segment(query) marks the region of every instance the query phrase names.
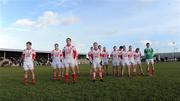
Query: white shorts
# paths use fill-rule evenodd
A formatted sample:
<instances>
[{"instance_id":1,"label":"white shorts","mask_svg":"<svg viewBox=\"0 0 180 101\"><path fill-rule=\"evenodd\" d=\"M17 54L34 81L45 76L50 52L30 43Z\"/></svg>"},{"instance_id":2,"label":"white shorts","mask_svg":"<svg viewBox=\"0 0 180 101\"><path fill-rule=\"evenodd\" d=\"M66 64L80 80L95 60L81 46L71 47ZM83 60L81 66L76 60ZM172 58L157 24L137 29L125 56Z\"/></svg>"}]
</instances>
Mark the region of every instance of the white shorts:
<instances>
[{"instance_id":1,"label":"white shorts","mask_svg":"<svg viewBox=\"0 0 180 101\"><path fill-rule=\"evenodd\" d=\"M65 58L64 61L64 65L66 68L69 67L74 67L75 65L74 59L72 58Z\"/></svg>"},{"instance_id":2,"label":"white shorts","mask_svg":"<svg viewBox=\"0 0 180 101\"><path fill-rule=\"evenodd\" d=\"M53 69L61 68L65 68L64 67L63 63L59 61L60 62L52 62L52 64L51 65Z\"/></svg>"},{"instance_id":3,"label":"white shorts","mask_svg":"<svg viewBox=\"0 0 180 101\"><path fill-rule=\"evenodd\" d=\"M108 65L109 63L108 59L103 59L103 65Z\"/></svg>"},{"instance_id":4,"label":"white shorts","mask_svg":"<svg viewBox=\"0 0 180 101\"><path fill-rule=\"evenodd\" d=\"M134 59L130 59L129 62L130 65L135 65L136 64Z\"/></svg>"},{"instance_id":5,"label":"white shorts","mask_svg":"<svg viewBox=\"0 0 180 101\"><path fill-rule=\"evenodd\" d=\"M112 65L115 66L119 66L119 60L112 60Z\"/></svg>"},{"instance_id":6,"label":"white shorts","mask_svg":"<svg viewBox=\"0 0 180 101\"><path fill-rule=\"evenodd\" d=\"M139 64L137 65L141 64L141 60L135 60L135 64Z\"/></svg>"},{"instance_id":7,"label":"white shorts","mask_svg":"<svg viewBox=\"0 0 180 101\"><path fill-rule=\"evenodd\" d=\"M97 61L93 60L93 64L92 62L93 68L101 68L101 66L100 61Z\"/></svg>"},{"instance_id":8,"label":"white shorts","mask_svg":"<svg viewBox=\"0 0 180 101\"><path fill-rule=\"evenodd\" d=\"M126 66L130 65L129 60L122 60L122 63L123 67Z\"/></svg>"},{"instance_id":9,"label":"white shorts","mask_svg":"<svg viewBox=\"0 0 180 101\"><path fill-rule=\"evenodd\" d=\"M150 65L148 64L154 64L154 59L146 59L146 64Z\"/></svg>"},{"instance_id":10,"label":"white shorts","mask_svg":"<svg viewBox=\"0 0 180 101\"><path fill-rule=\"evenodd\" d=\"M29 70L33 70L34 69L34 65L32 61L28 61L30 62L23 62L23 68L25 71Z\"/></svg>"}]
</instances>

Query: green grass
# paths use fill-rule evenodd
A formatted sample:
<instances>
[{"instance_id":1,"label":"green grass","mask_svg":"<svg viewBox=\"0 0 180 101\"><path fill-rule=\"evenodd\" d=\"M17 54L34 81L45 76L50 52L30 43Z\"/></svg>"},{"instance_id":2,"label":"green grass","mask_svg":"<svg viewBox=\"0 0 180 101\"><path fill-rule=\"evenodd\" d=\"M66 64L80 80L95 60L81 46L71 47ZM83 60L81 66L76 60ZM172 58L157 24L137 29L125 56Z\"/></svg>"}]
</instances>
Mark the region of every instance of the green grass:
<instances>
[{"instance_id":1,"label":"green grass","mask_svg":"<svg viewBox=\"0 0 180 101\"><path fill-rule=\"evenodd\" d=\"M177 63L159 63L155 65L156 69L155 78L145 76L141 77L139 76L135 78L129 78L125 77L120 79L111 76L105 77L105 82L98 81L95 83L93 83L89 80L88 73L89 70L88 65L80 65L81 73L81 77L78 79L76 84L72 84L68 85L64 84L63 81L50 81L50 77L52 73L52 69L48 67L40 67L35 69L36 74L37 78L37 84L33 86L33 85L24 86L22 82L23 78L23 72L22 68L15 67L11 68L0 68L0 101L16 101L14 100L23 101L43 101L48 100L53 101L82 101L80 100L87 101L125 101L129 100L136 101L180 101L180 63L176 62ZM144 69L145 71L145 65L143 65Z\"/></svg>"}]
</instances>

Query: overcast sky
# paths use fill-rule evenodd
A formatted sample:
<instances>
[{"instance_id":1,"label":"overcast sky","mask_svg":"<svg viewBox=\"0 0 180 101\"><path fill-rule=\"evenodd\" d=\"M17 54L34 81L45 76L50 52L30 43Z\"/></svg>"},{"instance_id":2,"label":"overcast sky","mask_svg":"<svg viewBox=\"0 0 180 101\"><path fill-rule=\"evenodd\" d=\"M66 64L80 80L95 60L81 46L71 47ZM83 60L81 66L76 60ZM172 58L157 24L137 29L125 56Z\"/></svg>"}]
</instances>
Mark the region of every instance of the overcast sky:
<instances>
[{"instance_id":1,"label":"overcast sky","mask_svg":"<svg viewBox=\"0 0 180 101\"><path fill-rule=\"evenodd\" d=\"M52 50L54 43L59 43L61 48L65 45L65 39L68 37L72 38L73 43L79 52L80 53L87 53L94 40L102 45L107 47L108 51L111 51L113 46L115 45L119 47L121 45L132 45L134 49L138 46L142 51L145 47L145 43L150 42L155 51L162 52L169 52L173 51L173 44L176 48L176 52L180 50L180 0L0 0L0 48L6 48L21 49L25 48L25 41L32 41L34 49L39 50ZM175 44L171 43L175 41Z\"/></svg>"}]
</instances>

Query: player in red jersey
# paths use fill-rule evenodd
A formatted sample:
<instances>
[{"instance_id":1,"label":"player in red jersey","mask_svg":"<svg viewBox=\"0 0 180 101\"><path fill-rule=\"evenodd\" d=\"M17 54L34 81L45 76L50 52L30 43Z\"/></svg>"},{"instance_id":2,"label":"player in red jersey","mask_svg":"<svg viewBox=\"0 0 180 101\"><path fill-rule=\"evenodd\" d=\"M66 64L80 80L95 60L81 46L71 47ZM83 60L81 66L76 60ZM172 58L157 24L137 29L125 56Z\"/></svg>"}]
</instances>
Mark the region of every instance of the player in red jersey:
<instances>
[{"instance_id":1,"label":"player in red jersey","mask_svg":"<svg viewBox=\"0 0 180 101\"><path fill-rule=\"evenodd\" d=\"M67 38L66 41L66 45L63 50L64 61L65 71L65 83L69 83L69 72L71 68L72 72L73 83L75 83L76 79L76 75L75 68L74 69L75 65L74 60L77 54L77 52L75 48L71 43L71 39L69 38Z\"/></svg>"},{"instance_id":2,"label":"player in red jersey","mask_svg":"<svg viewBox=\"0 0 180 101\"><path fill-rule=\"evenodd\" d=\"M117 76L123 76L121 75L122 73L123 65L123 61L122 56L123 46L120 46L118 52L119 50L119 57L118 55L119 61L119 75Z\"/></svg>"},{"instance_id":3,"label":"player in red jersey","mask_svg":"<svg viewBox=\"0 0 180 101\"><path fill-rule=\"evenodd\" d=\"M119 51L117 51L117 47L115 46L114 45L113 50L111 54L112 61L113 71L113 76L118 76L119 72L118 73L119 68L118 70L119 65L119 61L118 57L119 55Z\"/></svg>"},{"instance_id":4,"label":"player in red jersey","mask_svg":"<svg viewBox=\"0 0 180 101\"><path fill-rule=\"evenodd\" d=\"M128 56L130 67L132 67L133 71L133 76L136 76L136 64L134 58L134 53L136 53L132 50L132 46L130 44L128 52Z\"/></svg>"},{"instance_id":5,"label":"player in red jersey","mask_svg":"<svg viewBox=\"0 0 180 101\"><path fill-rule=\"evenodd\" d=\"M54 50L51 51L51 55L52 63L51 65L53 69L53 80L57 80L56 79L60 80L61 76L62 78L64 74L63 75L64 71L64 66L62 62L63 60L63 56L62 52L59 48L59 44L56 43L54 46L55 47Z\"/></svg>"},{"instance_id":6,"label":"player in red jersey","mask_svg":"<svg viewBox=\"0 0 180 101\"><path fill-rule=\"evenodd\" d=\"M122 54L122 60L123 68L121 72L121 76L125 75L124 74L124 68L127 67L128 71L128 77L130 77L130 73L131 69L130 71L130 65L128 55L128 51L126 50L126 46L124 44Z\"/></svg>"},{"instance_id":7,"label":"player in red jersey","mask_svg":"<svg viewBox=\"0 0 180 101\"><path fill-rule=\"evenodd\" d=\"M140 71L139 75L144 75L142 67L141 58L141 53L139 48L136 48L134 55L136 65L138 66Z\"/></svg>"},{"instance_id":8,"label":"player in red jersey","mask_svg":"<svg viewBox=\"0 0 180 101\"><path fill-rule=\"evenodd\" d=\"M93 62L93 82L97 81L96 80L96 75L97 69L100 77L100 81L103 81L102 71L101 67L102 68L101 64L100 64L102 59L101 58L102 56L101 52L98 47L98 43L96 42L93 43L93 48L94 46L92 57L91 55Z\"/></svg>"},{"instance_id":9,"label":"player in red jersey","mask_svg":"<svg viewBox=\"0 0 180 101\"><path fill-rule=\"evenodd\" d=\"M27 85L28 85L28 72L30 71L32 75L32 84L34 85L36 83L35 78L34 67L33 62L36 56L36 54L34 50L33 48L32 50L32 43L31 42L27 42L26 45L26 49L23 50L22 57L23 61L24 75L24 84Z\"/></svg>"},{"instance_id":10,"label":"player in red jersey","mask_svg":"<svg viewBox=\"0 0 180 101\"><path fill-rule=\"evenodd\" d=\"M104 68L103 66L104 70L106 69L106 75L109 75L109 70L108 66L109 62L109 54L107 50L106 51L106 47L103 47L102 55L103 59L102 57L103 64ZM105 69L105 67L106 67L106 68Z\"/></svg>"}]
</instances>

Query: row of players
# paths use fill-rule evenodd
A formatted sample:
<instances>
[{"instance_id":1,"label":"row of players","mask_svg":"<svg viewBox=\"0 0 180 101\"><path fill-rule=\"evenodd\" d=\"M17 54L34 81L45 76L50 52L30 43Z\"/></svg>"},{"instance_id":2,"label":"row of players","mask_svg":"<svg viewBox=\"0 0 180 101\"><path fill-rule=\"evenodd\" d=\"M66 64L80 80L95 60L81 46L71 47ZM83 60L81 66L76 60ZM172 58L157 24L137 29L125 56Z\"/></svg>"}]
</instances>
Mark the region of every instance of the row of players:
<instances>
[{"instance_id":1,"label":"row of players","mask_svg":"<svg viewBox=\"0 0 180 101\"><path fill-rule=\"evenodd\" d=\"M80 76L79 73L79 69L77 61L78 57L78 55L77 51L73 45L71 43L71 39L67 37L66 41L66 45L61 52L60 48L59 50L59 45L55 43L55 48L51 53L53 72L53 80L59 80L62 78L64 78L65 83L69 83L69 75L70 69L72 72L72 82L76 82L76 76ZM136 64L137 62L140 68L140 73L143 74L140 59L140 53L138 48L136 56L135 53L130 51L133 51L131 46L129 47L129 51L126 51L126 47L124 46L119 48L121 49L117 51L116 47L113 47L113 51L111 54L113 66L113 75L119 75L119 70L118 68L120 63L122 66L121 73L122 77L124 71L123 67L127 66L128 68L128 74L130 78L130 69L131 63L133 66L133 72L135 75L136 71ZM90 52L88 53L90 64L90 74L93 78L93 82L97 81L96 80L97 73L99 73L100 79L102 81L103 81L104 73L104 65L108 69L108 57L109 57L108 53L105 48L104 46L103 51L101 51L101 46L98 47L98 43L94 42ZM32 75L32 84L34 85L36 82L33 62L36 56L35 50L31 48L32 44L31 42L27 42L26 45L26 50L25 48L22 54L23 61L24 75L24 84L28 86L28 72L30 71ZM149 48L149 44L148 42L147 49L145 49L145 55L146 53L148 57L153 52L152 48ZM153 72L152 74L154 75L154 64L152 59L147 59L147 63L151 62L152 66L153 66L152 70ZM133 60L134 56L137 58L139 58L136 62ZM149 72L149 66L147 71ZM107 74L108 72L109 70L107 70Z\"/></svg>"},{"instance_id":2,"label":"row of players","mask_svg":"<svg viewBox=\"0 0 180 101\"><path fill-rule=\"evenodd\" d=\"M68 38L66 40L66 45L61 52L60 48L59 50L59 45L57 44L55 44L55 48L56 49L52 50L51 55L52 62L51 64L53 68L53 80L61 80L59 79L64 78L65 83L69 83L69 74L70 70L72 71L72 75L73 81L74 83L76 80L76 76L80 76L79 73L79 69L77 61L78 55L77 51L73 45L71 44L71 40L72 39ZM32 84L34 85L36 82L34 70L34 67L33 62L36 56L36 52L32 48L32 44L31 42L27 42L26 45L26 49L24 49L22 55L23 63L24 75L24 79L23 81L25 85L28 85L29 81L28 80L28 72L30 71L32 75ZM64 69L65 67L65 71Z\"/></svg>"},{"instance_id":3,"label":"row of players","mask_svg":"<svg viewBox=\"0 0 180 101\"><path fill-rule=\"evenodd\" d=\"M137 49L134 51L132 50L132 46L129 46L129 48L127 51L125 44L124 46L120 46L118 50L116 46L113 47L113 51L111 52L110 56L112 59L113 72L113 76L118 76L122 77L124 74L124 67L127 67L128 71L128 77L130 77L131 67L133 70L133 76L136 76L136 67L138 66L140 70L140 75L144 75L141 63L141 53L139 48L135 48ZM106 72L107 76L109 74L109 70L108 66L109 62L109 54L105 47L104 46L102 50L101 47L101 45L98 45L98 44L96 41L93 45L93 47L91 47L89 52L88 55L90 63L90 74L93 78L94 83L95 82L97 73L98 70L99 72L100 80L103 81L103 78L105 70L106 68ZM154 68L153 53L153 49L151 48L149 43L146 44L147 48L144 51L146 57L147 69L147 75L149 75L149 64L153 65L152 66L152 76L154 76Z\"/></svg>"}]
</instances>

